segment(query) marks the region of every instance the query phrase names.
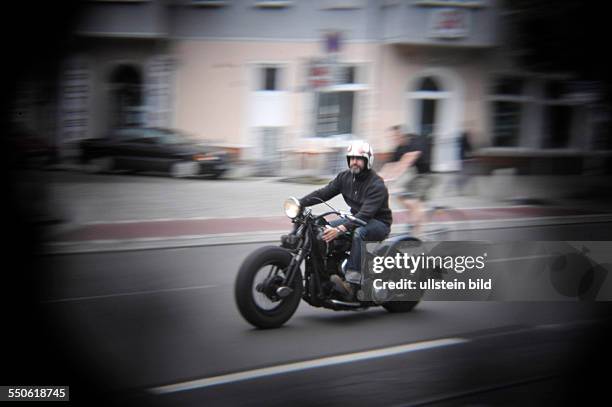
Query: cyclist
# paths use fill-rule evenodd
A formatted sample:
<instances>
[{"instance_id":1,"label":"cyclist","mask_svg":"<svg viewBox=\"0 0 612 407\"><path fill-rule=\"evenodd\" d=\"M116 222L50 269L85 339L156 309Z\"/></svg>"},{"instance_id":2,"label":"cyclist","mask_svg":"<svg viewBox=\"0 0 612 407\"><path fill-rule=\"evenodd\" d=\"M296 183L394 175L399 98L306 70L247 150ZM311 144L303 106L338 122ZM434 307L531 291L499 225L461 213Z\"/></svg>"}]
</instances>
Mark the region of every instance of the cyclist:
<instances>
[{"instance_id":1,"label":"cyclist","mask_svg":"<svg viewBox=\"0 0 612 407\"><path fill-rule=\"evenodd\" d=\"M427 198L427 194L433 185L433 179L430 173L430 148L427 136L421 136L411 133L402 133L400 126L394 126L390 128L397 146L390 161L384 165L380 172L381 177L387 182L398 180L400 191L396 193L402 205L408 209L409 222L413 227L412 231L414 235L420 236L424 215L424 208L423 201Z\"/></svg>"}]
</instances>

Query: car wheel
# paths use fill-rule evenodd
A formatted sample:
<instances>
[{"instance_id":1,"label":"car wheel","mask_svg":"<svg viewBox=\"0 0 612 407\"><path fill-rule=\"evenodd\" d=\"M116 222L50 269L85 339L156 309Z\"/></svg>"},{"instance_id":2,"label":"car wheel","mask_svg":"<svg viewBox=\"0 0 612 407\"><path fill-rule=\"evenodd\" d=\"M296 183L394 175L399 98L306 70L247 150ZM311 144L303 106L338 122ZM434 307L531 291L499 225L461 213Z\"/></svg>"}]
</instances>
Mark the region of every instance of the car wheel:
<instances>
[{"instance_id":1,"label":"car wheel","mask_svg":"<svg viewBox=\"0 0 612 407\"><path fill-rule=\"evenodd\" d=\"M199 171L199 167L197 163L191 162L178 162L171 165L170 173L173 178L179 178L192 177L198 175Z\"/></svg>"},{"instance_id":2,"label":"car wheel","mask_svg":"<svg viewBox=\"0 0 612 407\"><path fill-rule=\"evenodd\" d=\"M113 157L102 157L89 160L87 167L87 171L91 173L105 173L110 172L114 169L115 165Z\"/></svg>"},{"instance_id":3,"label":"car wheel","mask_svg":"<svg viewBox=\"0 0 612 407\"><path fill-rule=\"evenodd\" d=\"M216 171L210 174L209 177L212 179L218 179L222 177L225 173L226 171L224 170L220 170L222 171Z\"/></svg>"}]
</instances>

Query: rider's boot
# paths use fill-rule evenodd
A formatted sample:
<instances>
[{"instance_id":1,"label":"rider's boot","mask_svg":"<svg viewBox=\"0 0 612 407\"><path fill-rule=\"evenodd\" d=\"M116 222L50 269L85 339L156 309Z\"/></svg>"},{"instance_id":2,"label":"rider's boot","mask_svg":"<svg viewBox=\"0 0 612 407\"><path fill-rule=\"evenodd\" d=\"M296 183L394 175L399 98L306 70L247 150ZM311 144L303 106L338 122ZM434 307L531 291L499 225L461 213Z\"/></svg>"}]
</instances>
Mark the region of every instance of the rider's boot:
<instances>
[{"instance_id":1,"label":"rider's boot","mask_svg":"<svg viewBox=\"0 0 612 407\"><path fill-rule=\"evenodd\" d=\"M342 294L343 298L347 301L355 301L355 290L350 282L344 280L338 275L335 274L330 276L330 281L334 284L335 288L338 292Z\"/></svg>"}]
</instances>

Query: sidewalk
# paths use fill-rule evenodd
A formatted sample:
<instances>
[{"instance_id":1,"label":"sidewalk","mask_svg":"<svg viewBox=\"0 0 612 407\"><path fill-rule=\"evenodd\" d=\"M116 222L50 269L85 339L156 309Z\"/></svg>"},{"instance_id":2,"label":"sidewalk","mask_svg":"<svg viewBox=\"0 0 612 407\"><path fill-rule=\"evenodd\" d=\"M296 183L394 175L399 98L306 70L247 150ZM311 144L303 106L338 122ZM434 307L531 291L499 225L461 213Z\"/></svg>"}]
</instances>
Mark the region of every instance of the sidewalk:
<instances>
[{"instance_id":1,"label":"sidewalk","mask_svg":"<svg viewBox=\"0 0 612 407\"><path fill-rule=\"evenodd\" d=\"M65 171L55 171L46 174L47 195L54 211L65 222L48 230L47 253L64 253L123 250L262 242L277 242L280 235L288 231L292 225L282 212L281 205L285 198L292 195L299 197L323 185L286 182L278 178L252 178L228 180L182 180L146 175L94 175ZM509 201L479 196L434 196L432 203L461 209L463 227L472 229L505 225L529 225L561 221L601 221L612 217L605 208L587 208L574 202L566 202L553 206L536 206L516 205ZM393 233L400 231L407 221L407 214L393 198L390 203L394 214ZM329 204L340 210L348 209L341 197L335 197ZM326 211L327 207L320 205L313 207L314 213Z\"/></svg>"}]
</instances>

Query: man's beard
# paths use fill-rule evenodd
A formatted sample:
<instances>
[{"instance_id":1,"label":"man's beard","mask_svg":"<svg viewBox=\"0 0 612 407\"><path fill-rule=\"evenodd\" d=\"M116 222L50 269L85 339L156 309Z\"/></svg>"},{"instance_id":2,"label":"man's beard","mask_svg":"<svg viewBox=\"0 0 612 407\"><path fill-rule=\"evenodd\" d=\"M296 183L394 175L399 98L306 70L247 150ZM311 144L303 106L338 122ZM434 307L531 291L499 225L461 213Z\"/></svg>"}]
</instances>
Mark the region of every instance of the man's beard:
<instances>
[{"instance_id":1,"label":"man's beard","mask_svg":"<svg viewBox=\"0 0 612 407\"><path fill-rule=\"evenodd\" d=\"M356 175L361 173L362 171L361 167L357 166L358 165L354 165L350 167L350 169L351 173Z\"/></svg>"}]
</instances>

